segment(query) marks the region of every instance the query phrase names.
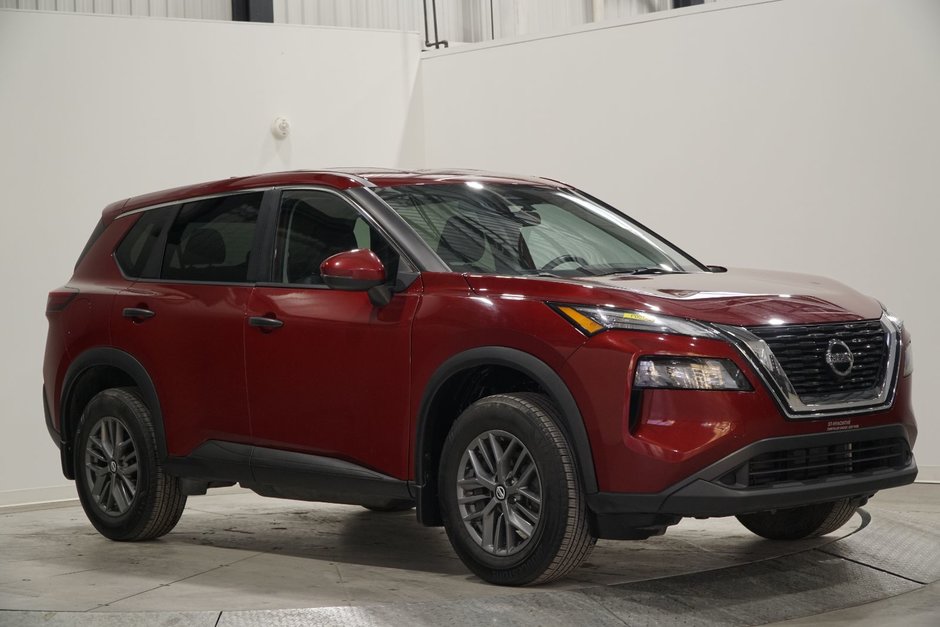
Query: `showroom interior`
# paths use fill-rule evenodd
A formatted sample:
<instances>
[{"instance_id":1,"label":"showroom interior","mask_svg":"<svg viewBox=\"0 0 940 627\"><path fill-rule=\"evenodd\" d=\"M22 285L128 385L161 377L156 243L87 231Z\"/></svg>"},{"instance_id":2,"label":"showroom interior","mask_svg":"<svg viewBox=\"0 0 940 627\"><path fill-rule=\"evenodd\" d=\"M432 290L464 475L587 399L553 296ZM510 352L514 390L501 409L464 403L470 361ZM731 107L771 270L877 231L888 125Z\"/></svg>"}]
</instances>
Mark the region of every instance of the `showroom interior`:
<instances>
[{"instance_id":1,"label":"showroom interior","mask_svg":"<svg viewBox=\"0 0 940 627\"><path fill-rule=\"evenodd\" d=\"M940 230L940 3L933 0L331 0L0 0L0 175L7 205L0 243L4 297L0 454L0 625L535 624L798 624L935 625L940 621L940 404L932 395L940 338L936 235ZM539 587L490 586L462 567L442 528L418 525L412 511L377 514L355 506L263 498L236 485L191 497L177 529L154 542L114 543L98 535L85 517L47 431L40 397L48 293L66 282L103 208L114 201L181 185L260 173L338 168L475 169L562 180L611 204L707 264L827 276L875 298L903 321L917 350L912 399L920 431L913 451L919 470L916 483L878 493L835 533L788 543L756 539L733 518L685 519L662 536L636 542L600 540L588 560L567 577Z\"/></svg>"}]
</instances>

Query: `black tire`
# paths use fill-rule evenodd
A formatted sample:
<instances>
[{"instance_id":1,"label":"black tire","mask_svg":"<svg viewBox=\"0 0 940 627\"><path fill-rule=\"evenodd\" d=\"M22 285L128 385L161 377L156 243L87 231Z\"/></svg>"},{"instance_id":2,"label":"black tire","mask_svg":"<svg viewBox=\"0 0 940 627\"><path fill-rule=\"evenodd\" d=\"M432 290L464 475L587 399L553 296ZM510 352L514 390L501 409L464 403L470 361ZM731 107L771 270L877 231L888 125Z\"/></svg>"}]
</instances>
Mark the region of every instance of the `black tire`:
<instances>
[{"instance_id":1,"label":"black tire","mask_svg":"<svg viewBox=\"0 0 940 627\"><path fill-rule=\"evenodd\" d=\"M386 502L365 504L361 506L368 510L379 513L387 513L407 511L415 507L415 503L410 500L401 500L393 499Z\"/></svg>"},{"instance_id":2,"label":"black tire","mask_svg":"<svg viewBox=\"0 0 940 627\"><path fill-rule=\"evenodd\" d=\"M153 539L166 534L177 524L186 504L186 496L181 492L178 478L168 475L160 464L151 413L132 388L110 388L99 393L87 404L75 438L74 465L77 491L86 514L96 529L107 538L118 541L136 541ZM116 433L114 441L123 440L123 445L111 448L119 452L110 458L105 449L95 444L106 439L102 435ZM124 458L119 458L129 450L134 453Z\"/></svg>"},{"instance_id":3,"label":"black tire","mask_svg":"<svg viewBox=\"0 0 940 627\"><path fill-rule=\"evenodd\" d=\"M852 499L841 499L841 500L793 508L747 514L737 516L738 520L749 530L759 536L774 540L794 540L825 535L842 527L854 514L858 508L857 502Z\"/></svg>"},{"instance_id":4,"label":"black tire","mask_svg":"<svg viewBox=\"0 0 940 627\"><path fill-rule=\"evenodd\" d=\"M489 396L475 402L457 418L444 444L439 476L439 492L446 531L454 550L469 569L482 579L493 584L514 586L545 583L566 576L587 558L596 541L589 529L586 508L575 459L559 426L556 410L546 397L532 392ZM507 472L495 471L490 475L495 481L489 489L479 483L474 460L479 461L482 442L501 439L506 446L502 451ZM492 511L488 545L484 513L488 508ZM536 521L519 516L526 513L537 517ZM527 528L523 531L516 526L519 520ZM458 491L463 495L463 503L458 505ZM498 547L500 535L505 546ZM502 531L492 529L501 523ZM460 506L468 518L466 524Z\"/></svg>"}]
</instances>

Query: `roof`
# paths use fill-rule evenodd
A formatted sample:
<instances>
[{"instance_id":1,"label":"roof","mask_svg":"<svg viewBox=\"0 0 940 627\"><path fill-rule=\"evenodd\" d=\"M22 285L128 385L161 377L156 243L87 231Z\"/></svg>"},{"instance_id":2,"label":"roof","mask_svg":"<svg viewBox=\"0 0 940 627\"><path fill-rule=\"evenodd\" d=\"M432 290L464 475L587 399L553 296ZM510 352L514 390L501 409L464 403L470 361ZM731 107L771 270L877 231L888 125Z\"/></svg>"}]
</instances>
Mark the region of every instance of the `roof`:
<instances>
[{"instance_id":1,"label":"roof","mask_svg":"<svg viewBox=\"0 0 940 627\"><path fill-rule=\"evenodd\" d=\"M104 210L104 217L112 217L141 208L170 203L186 199L276 186L307 185L324 186L342 190L357 187L380 187L442 183L455 183L473 181L484 183L522 184L526 183L555 187L566 187L559 182L546 178L517 176L474 170L402 170L378 168L331 168L322 170L298 170L237 177L185 186L142 195L113 203Z\"/></svg>"}]
</instances>

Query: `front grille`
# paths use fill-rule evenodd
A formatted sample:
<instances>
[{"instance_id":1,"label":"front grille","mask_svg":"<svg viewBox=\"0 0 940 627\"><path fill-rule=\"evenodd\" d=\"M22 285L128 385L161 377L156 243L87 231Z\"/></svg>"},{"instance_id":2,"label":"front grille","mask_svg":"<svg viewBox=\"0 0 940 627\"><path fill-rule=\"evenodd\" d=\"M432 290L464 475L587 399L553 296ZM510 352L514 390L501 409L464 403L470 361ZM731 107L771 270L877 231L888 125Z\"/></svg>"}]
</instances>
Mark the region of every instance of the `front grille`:
<instances>
[{"instance_id":1,"label":"front grille","mask_svg":"<svg viewBox=\"0 0 940 627\"><path fill-rule=\"evenodd\" d=\"M910 462L911 454L906 441L899 438L855 442L771 452L759 455L723 478L724 483L744 484L751 488L790 482L802 482L842 475L852 475L885 469L903 468Z\"/></svg>"},{"instance_id":2,"label":"front grille","mask_svg":"<svg viewBox=\"0 0 940 627\"><path fill-rule=\"evenodd\" d=\"M885 378L889 353L884 328L879 320L868 320L856 322L829 324L750 327L749 331L763 340L771 349L797 395L805 402L811 402L844 396L864 396L867 391L874 397L879 393ZM854 363L850 371L844 377L836 373L825 359L831 340L838 340L845 343L853 353Z\"/></svg>"}]
</instances>

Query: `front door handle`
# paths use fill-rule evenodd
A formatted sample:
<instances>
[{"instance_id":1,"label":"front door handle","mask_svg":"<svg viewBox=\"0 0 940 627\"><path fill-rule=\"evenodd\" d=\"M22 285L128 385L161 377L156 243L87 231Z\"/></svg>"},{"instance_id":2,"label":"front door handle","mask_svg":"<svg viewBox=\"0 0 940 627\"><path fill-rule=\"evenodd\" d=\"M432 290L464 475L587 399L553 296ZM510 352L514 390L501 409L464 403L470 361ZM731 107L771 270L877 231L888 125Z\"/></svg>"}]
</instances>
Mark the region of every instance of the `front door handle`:
<instances>
[{"instance_id":1,"label":"front door handle","mask_svg":"<svg viewBox=\"0 0 940 627\"><path fill-rule=\"evenodd\" d=\"M283 326L284 322L275 318L266 316L255 316L249 317L248 321L250 326L259 328L262 330L271 330L279 328Z\"/></svg>"},{"instance_id":2,"label":"front door handle","mask_svg":"<svg viewBox=\"0 0 940 627\"><path fill-rule=\"evenodd\" d=\"M151 318L155 316L155 312L151 310L141 307L128 307L123 309L122 313L123 317L135 320L143 320Z\"/></svg>"}]
</instances>

